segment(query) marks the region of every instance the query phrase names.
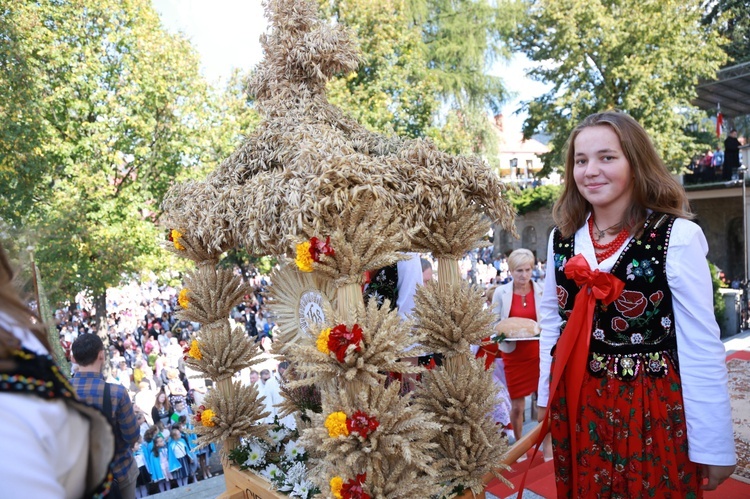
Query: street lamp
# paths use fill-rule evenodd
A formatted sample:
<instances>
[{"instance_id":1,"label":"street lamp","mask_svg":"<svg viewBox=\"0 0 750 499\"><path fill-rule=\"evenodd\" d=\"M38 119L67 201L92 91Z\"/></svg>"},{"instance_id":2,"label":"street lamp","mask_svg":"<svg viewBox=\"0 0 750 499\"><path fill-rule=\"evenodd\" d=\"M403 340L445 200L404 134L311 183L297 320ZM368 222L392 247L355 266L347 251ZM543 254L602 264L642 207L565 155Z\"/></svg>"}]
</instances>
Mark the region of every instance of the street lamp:
<instances>
[{"instance_id":1,"label":"street lamp","mask_svg":"<svg viewBox=\"0 0 750 499\"><path fill-rule=\"evenodd\" d=\"M738 173L742 183L743 230L743 251L744 273L744 278L742 282L742 316L743 318L742 329L747 329L750 325L750 321L748 315L748 237L747 210L746 179L747 167L743 165L738 168Z\"/></svg>"}]
</instances>

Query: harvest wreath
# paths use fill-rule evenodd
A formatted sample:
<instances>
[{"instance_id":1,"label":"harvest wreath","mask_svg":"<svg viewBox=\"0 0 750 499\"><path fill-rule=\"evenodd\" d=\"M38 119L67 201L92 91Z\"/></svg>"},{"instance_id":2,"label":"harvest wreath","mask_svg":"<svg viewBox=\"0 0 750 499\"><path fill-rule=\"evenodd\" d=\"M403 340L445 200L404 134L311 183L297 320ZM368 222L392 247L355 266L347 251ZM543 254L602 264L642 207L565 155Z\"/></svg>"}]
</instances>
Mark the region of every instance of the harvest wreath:
<instances>
[{"instance_id":1,"label":"harvest wreath","mask_svg":"<svg viewBox=\"0 0 750 499\"><path fill-rule=\"evenodd\" d=\"M195 427L201 447L217 441L223 442L227 497L244 497L246 489L262 498L320 493L324 497L417 498L455 496L463 491L482 496L486 476L498 468L507 447L491 415L496 393L491 374L471 355L470 346L491 335L492 314L482 308L482 296L459 277L458 258L482 244L492 222L512 230L513 214L497 176L480 158L448 156L426 140L404 140L372 133L331 105L325 97L325 82L334 74L356 70L359 55L343 27L326 25L316 17L317 3L311 0L268 0L264 5L273 30L261 38L265 56L248 86L264 119L244 143L203 181L175 185L166 196L162 221L169 229L169 250L196 263L180 296L180 318L202 323L185 358L188 365L217 384L206 397ZM282 443L291 430L259 423L267 414L255 388L231 382L232 374L258 362L258 350L241 328L232 330L228 314L249 290L240 278L217 265L223 252L241 246L254 255L276 255L283 263L273 276L269 299L282 333L274 344L275 353L290 361L295 374L285 387L284 411L296 414L298 438ZM361 295L365 273L397 263L409 252L430 252L438 259L438 281L419 287L412 316L405 322L386 300L381 308L373 299L366 306ZM430 370L400 360L427 352L441 354L445 362ZM388 374L422 377L414 390L403 395L399 381L389 381ZM321 399L301 413L295 405L313 392ZM239 468L256 469L263 479Z\"/></svg>"}]
</instances>

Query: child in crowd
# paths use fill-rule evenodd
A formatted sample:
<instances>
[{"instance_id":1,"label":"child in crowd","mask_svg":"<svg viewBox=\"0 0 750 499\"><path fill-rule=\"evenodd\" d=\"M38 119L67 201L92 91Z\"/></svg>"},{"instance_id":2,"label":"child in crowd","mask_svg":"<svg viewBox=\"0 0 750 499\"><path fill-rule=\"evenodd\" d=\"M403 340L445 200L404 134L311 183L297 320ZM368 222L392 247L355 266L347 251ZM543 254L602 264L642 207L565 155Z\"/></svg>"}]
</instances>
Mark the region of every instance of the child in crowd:
<instances>
[{"instance_id":1,"label":"child in crowd","mask_svg":"<svg viewBox=\"0 0 750 499\"><path fill-rule=\"evenodd\" d=\"M180 469L174 471L174 476L177 480L178 486L182 486L187 485L189 477L193 475L192 470L192 465L194 458L189 451L187 443L182 437L179 425L174 425L170 433L170 439L168 445L170 452L181 465Z\"/></svg>"},{"instance_id":2,"label":"child in crowd","mask_svg":"<svg viewBox=\"0 0 750 499\"><path fill-rule=\"evenodd\" d=\"M664 165L644 129L632 118L618 111L590 115L572 133L568 143L563 191L552 212L558 227L551 234L548 249L548 267L541 307L541 374L538 404L549 408L558 497L702 497L703 490L713 490L731 475L736 464L724 350L714 316L711 277L706 260L707 242L699 226L691 222L686 194ZM540 410L540 421L546 419L547 410Z\"/></svg>"},{"instance_id":3,"label":"child in crowd","mask_svg":"<svg viewBox=\"0 0 750 499\"><path fill-rule=\"evenodd\" d=\"M165 438L161 435L157 434L154 438L152 451L152 455L156 458L156 464L155 469L152 473L153 480L158 484L160 492L171 490L171 481L177 471L181 469L181 463L176 459L174 455L169 449Z\"/></svg>"},{"instance_id":4,"label":"child in crowd","mask_svg":"<svg viewBox=\"0 0 750 499\"><path fill-rule=\"evenodd\" d=\"M178 420L177 426L180 430L183 439L186 443L188 452L193 459L191 469L191 475L192 481L194 484L197 480L196 474L199 464L198 456L195 451L195 447L197 444L197 436L193 430L194 427L188 416L181 415Z\"/></svg>"},{"instance_id":5,"label":"child in crowd","mask_svg":"<svg viewBox=\"0 0 750 499\"><path fill-rule=\"evenodd\" d=\"M134 458L139 469L139 474L136 483L136 498L148 497L148 484L151 483L151 476L146 465L146 458L144 454L146 450L146 445L142 436L141 436L133 448Z\"/></svg>"}]
</instances>

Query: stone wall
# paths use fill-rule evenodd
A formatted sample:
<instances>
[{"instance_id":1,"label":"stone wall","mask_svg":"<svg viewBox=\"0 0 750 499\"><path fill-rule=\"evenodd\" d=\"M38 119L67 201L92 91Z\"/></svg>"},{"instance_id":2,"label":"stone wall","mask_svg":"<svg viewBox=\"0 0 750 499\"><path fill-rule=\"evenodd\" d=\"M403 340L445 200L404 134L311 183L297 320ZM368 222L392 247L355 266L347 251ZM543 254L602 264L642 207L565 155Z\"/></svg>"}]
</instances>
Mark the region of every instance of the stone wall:
<instances>
[{"instance_id":1,"label":"stone wall","mask_svg":"<svg viewBox=\"0 0 750 499\"><path fill-rule=\"evenodd\" d=\"M709 246L708 259L724 271L728 281L736 277L741 280L744 274L744 263L743 259L744 237L742 225L742 197L716 197L709 199L695 199L691 201L691 208L696 215L695 221L702 229L705 235Z\"/></svg>"},{"instance_id":2,"label":"stone wall","mask_svg":"<svg viewBox=\"0 0 750 499\"><path fill-rule=\"evenodd\" d=\"M708 259L724 271L728 281L735 277L741 279L744 274L743 249L742 210L741 197L715 197L710 199L697 199L691 201L691 207L697 216L695 220L705 233L709 247ZM495 254L508 254L515 249L522 248L530 249L541 261L546 260L547 243L549 235L554 225L550 208L545 208L516 217L516 229L520 237L518 240L506 231L496 229L494 243Z\"/></svg>"},{"instance_id":3,"label":"stone wall","mask_svg":"<svg viewBox=\"0 0 750 499\"><path fill-rule=\"evenodd\" d=\"M518 216L516 219L516 230L519 236L519 239L514 238L509 232L496 228L495 229L494 247L495 255L503 254L507 255L512 251L519 248L525 248L531 250L539 260L545 261L547 254L547 243L549 235L554 225L550 208L543 208L537 211Z\"/></svg>"}]
</instances>

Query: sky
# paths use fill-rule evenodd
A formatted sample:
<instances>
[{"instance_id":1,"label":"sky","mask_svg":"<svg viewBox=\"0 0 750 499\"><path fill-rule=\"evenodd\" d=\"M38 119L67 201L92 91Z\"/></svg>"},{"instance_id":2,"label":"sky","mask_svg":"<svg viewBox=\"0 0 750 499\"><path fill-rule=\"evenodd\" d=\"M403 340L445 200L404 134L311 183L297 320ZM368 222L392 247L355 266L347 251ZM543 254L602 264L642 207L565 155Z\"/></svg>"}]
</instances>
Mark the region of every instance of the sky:
<instances>
[{"instance_id":1,"label":"sky","mask_svg":"<svg viewBox=\"0 0 750 499\"><path fill-rule=\"evenodd\" d=\"M259 41L259 36L268 29L260 0L152 0L152 4L159 14L165 27L170 31L181 32L191 41L200 55L203 74L210 82L215 83L226 80L234 68L249 69L255 66L263 57ZM502 110L507 132L520 132L526 114L515 114L522 101L529 100L545 92L547 86L525 77L525 69L531 64L524 56L516 56L509 62L497 62L489 73L502 77L506 88L513 96Z\"/></svg>"}]
</instances>

